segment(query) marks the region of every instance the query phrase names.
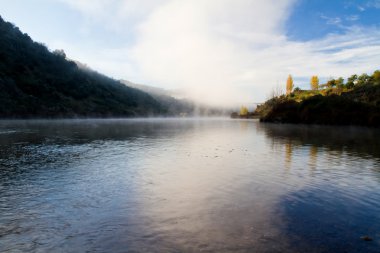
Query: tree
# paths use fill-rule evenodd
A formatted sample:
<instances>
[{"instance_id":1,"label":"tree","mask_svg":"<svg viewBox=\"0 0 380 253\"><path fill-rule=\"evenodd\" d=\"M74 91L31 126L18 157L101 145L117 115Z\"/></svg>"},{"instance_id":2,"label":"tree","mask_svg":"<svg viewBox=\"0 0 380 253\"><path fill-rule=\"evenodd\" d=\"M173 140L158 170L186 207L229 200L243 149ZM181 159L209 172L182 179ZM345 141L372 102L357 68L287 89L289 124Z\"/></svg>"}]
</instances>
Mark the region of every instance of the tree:
<instances>
[{"instance_id":1,"label":"tree","mask_svg":"<svg viewBox=\"0 0 380 253\"><path fill-rule=\"evenodd\" d=\"M270 99L281 96L283 95L283 91L282 86L278 85L274 86L276 87L273 87L271 92L268 97L268 99Z\"/></svg>"},{"instance_id":2,"label":"tree","mask_svg":"<svg viewBox=\"0 0 380 253\"><path fill-rule=\"evenodd\" d=\"M351 76L347 79L346 87L349 89L353 88L355 85L357 81L358 76L355 74Z\"/></svg>"},{"instance_id":3,"label":"tree","mask_svg":"<svg viewBox=\"0 0 380 253\"><path fill-rule=\"evenodd\" d=\"M363 74L359 76L358 75L357 81L357 85L360 85L358 86L369 84L371 81L372 77L365 73Z\"/></svg>"},{"instance_id":4,"label":"tree","mask_svg":"<svg viewBox=\"0 0 380 253\"><path fill-rule=\"evenodd\" d=\"M372 76L374 84L376 85L380 85L380 70L376 70L373 74Z\"/></svg>"},{"instance_id":5,"label":"tree","mask_svg":"<svg viewBox=\"0 0 380 253\"><path fill-rule=\"evenodd\" d=\"M319 80L318 76L312 76L311 79L310 83L311 85L311 89L314 90L318 90L319 88Z\"/></svg>"},{"instance_id":6,"label":"tree","mask_svg":"<svg viewBox=\"0 0 380 253\"><path fill-rule=\"evenodd\" d=\"M242 116L247 116L248 115L248 111L247 107L243 106L242 106L240 110L240 111L239 115Z\"/></svg>"},{"instance_id":7,"label":"tree","mask_svg":"<svg viewBox=\"0 0 380 253\"><path fill-rule=\"evenodd\" d=\"M290 75L289 75L287 80L286 87L286 93L287 95L291 93L294 87L293 80L292 76Z\"/></svg>"},{"instance_id":8,"label":"tree","mask_svg":"<svg viewBox=\"0 0 380 253\"><path fill-rule=\"evenodd\" d=\"M64 50L60 49L57 49L53 51L53 55L54 54L63 58L66 58L66 54L65 54Z\"/></svg>"},{"instance_id":9,"label":"tree","mask_svg":"<svg viewBox=\"0 0 380 253\"><path fill-rule=\"evenodd\" d=\"M340 89L343 88L344 84L344 79L341 77L339 77L339 78L335 80L335 83L336 87Z\"/></svg>"},{"instance_id":10,"label":"tree","mask_svg":"<svg viewBox=\"0 0 380 253\"><path fill-rule=\"evenodd\" d=\"M327 81L329 82L326 83L326 85L328 88L332 88L332 87L336 86L336 80L335 79L331 79Z\"/></svg>"}]
</instances>

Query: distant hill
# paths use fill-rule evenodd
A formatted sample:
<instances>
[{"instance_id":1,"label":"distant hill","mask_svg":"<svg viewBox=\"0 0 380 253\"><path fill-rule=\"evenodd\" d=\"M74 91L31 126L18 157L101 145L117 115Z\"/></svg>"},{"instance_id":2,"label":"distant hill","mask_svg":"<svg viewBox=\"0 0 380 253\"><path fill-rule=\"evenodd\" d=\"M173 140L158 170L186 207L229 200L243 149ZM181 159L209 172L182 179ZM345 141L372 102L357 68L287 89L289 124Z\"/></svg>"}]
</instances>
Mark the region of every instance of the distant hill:
<instances>
[{"instance_id":1,"label":"distant hill","mask_svg":"<svg viewBox=\"0 0 380 253\"><path fill-rule=\"evenodd\" d=\"M171 91L156 87L142 84L138 84L131 82L127 80L120 80L120 82L128 86L129 87L135 88L145 92L152 95L160 96L164 96L173 97L173 95L171 92Z\"/></svg>"},{"instance_id":2,"label":"distant hill","mask_svg":"<svg viewBox=\"0 0 380 253\"><path fill-rule=\"evenodd\" d=\"M185 98L179 91L175 90L167 90L147 85L137 84L131 82L126 80L119 81L130 87L136 88L149 94L161 104L169 116L224 116L230 114L229 110L225 110L221 108L213 107L198 103Z\"/></svg>"},{"instance_id":3,"label":"distant hill","mask_svg":"<svg viewBox=\"0 0 380 253\"><path fill-rule=\"evenodd\" d=\"M0 16L0 118L56 117L117 117L158 115L167 113L165 107L150 95L137 89L129 87L117 81L77 64L73 61L66 59L65 53L61 50L51 52L43 45L32 40L27 34L23 34L17 27L10 23L4 21Z\"/></svg>"}]
</instances>

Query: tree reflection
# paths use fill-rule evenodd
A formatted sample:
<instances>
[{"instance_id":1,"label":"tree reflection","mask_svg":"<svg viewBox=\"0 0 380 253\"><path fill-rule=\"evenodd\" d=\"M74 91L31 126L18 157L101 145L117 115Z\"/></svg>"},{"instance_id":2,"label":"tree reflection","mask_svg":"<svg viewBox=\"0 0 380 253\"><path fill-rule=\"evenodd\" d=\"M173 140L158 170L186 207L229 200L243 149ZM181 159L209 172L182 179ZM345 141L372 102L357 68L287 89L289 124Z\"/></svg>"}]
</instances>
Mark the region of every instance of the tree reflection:
<instances>
[{"instance_id":1,"label":"tree reflection","mask_svg":"<svg viewBox=\"0 0 380 253\"><path fill-rule=\"evenodd\" d=\"M292 158L293 150L292 143L291 141L287 141L289 142L285 143L285 167L288 171L291 167L292 162Z\"/></svg>"},{"instance_id":2,"label":"tree reflection","mask_svg":"<svg viewBox=\"0 0 380 253\"><path fill-rule=\"evenodd\" d=\"M315 171L316 167L317 167L317 163L318 149L316 146L312 145L311 147L310 145L309 154L309 165L312 172Z\"/></svg>"}]
</instances>

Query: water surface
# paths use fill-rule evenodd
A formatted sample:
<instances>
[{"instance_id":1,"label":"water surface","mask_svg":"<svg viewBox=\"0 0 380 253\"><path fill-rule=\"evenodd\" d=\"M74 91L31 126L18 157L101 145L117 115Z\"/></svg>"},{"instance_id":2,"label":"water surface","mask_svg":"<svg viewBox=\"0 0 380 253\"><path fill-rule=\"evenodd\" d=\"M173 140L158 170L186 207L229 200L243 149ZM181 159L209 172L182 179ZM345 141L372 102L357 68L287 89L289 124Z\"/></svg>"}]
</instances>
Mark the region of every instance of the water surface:
<instances>
[{"instance_id":1,"label":"water surface","mask_svg":"<svg viewBox=\"0 0 380 253\"><path fill-rule=\"evenodd\" d=\"M252 120L204 119L140 119L128 120L109 120L0 121L0 252L380 252L380 130L351 127L305 126L264 124ZM368 242L360 239L366 234L374 240Z\"/></svg>"}]
</instances>

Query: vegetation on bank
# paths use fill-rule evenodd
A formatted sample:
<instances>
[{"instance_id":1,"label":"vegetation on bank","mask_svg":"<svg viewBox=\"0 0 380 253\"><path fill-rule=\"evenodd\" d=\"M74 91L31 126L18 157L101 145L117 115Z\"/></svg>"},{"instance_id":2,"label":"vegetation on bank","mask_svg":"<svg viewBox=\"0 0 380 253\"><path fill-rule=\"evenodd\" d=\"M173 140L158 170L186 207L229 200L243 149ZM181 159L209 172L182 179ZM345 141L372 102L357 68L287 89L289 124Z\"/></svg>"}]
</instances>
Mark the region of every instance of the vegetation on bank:
<instances>
[{"instance_id":1,"label":"vegetation on bank","mask_svg":"<svg viewBox=\"0 0 380 253\"><path fill-rule=\"evenodd\" d=\"M342 125L347 125L380 126L380 71L376 71L371 75L363 74L359 76L353 74L345 83L343 78L333 79L324 84L319 85L319 81L317 76L312 76L310 84L312 89L308 90L302 90L298 88L293 89L293 82L290 75L287 82L287 95L283 95L270 99L256 109L256 113L260 115L260 120L264 122L294 123L317 124Z\"/></svg>"},{"instance_id":2,"label":"vegetation on bank","mask_svg":"<svg viewBox=\"0 0 380 253\"><path fill-rule=\"evenodd\" d=\"M4 21L0 16L0 118L51 117L113 117L158 115L166 112L165 108L150 95L137 89L131 88L117 81L89 69L81 67L76 63L67 59L62 49L51 52L42 44L33 41L27 34L23 34L17 27L10 23Z\"/></svg>"},{"instance_id":3,"label":"vegetation on bank","mask_svg":"<svg viewBox=\"0 0 380 253\"><path fill-rule=\"evenodd\" d=\"M250 119L259 118L259 115L254 111L250 112L247 107L243 106L242 105L239 112L232 112L230 115L231 118L236 119Z\"/></svg>"}]
</instances>

